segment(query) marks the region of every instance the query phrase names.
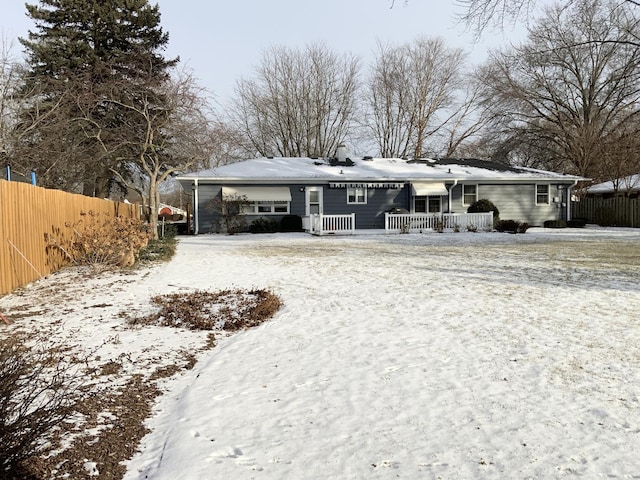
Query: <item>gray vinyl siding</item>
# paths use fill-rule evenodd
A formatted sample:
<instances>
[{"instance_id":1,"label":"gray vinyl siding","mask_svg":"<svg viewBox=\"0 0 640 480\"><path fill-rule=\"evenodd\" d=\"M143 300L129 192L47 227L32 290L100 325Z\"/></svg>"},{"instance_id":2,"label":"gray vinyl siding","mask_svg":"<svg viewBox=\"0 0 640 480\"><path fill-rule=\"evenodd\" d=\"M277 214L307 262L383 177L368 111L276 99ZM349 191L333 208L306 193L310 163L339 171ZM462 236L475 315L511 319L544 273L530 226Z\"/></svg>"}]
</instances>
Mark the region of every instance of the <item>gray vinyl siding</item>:
<instances>
[{"instance_id":1,"label":"gray vinyl siding","mask_svg":"<svg viewBox=\"0 0 640 480\"><path fill-rule=\"evenodd\" d=\"M221 192L221 185L200 185L198 189L198 229L199 233L212 233L220 231L220 216L214 211L213 204L214 199L220 196Z\"/></svg>"},{"instance_id":2,"label":"gray vinyl siding","mask_svg":"<svg viewBox=\"0 0 640 480\"><path fill-rule=\"evenodd\" d=\"M347 204L347 188L330 188L328 184L288 184L291 193L290 214L304 217L306 206L305 190L310 187L323 187L323 213L329 215L356 214L356 229L384 229L384 213L393 208L404 208L411 211L412 203L411 185L407 183L401 189L367 188L367 204ZM499 210L501 219L510 219L526 222L533 226L542 226L545 220L563 219L566 209L561 204L566 201L566 190L558 190L557 184L549 184L550 203L546 205L535 205L536 184L483 184L468 182L477 186L478 199L486 198L494 203ZM212 201L221 195L221 185L210 185L201 183L198 190L199 194L198 203L199 233L210 233L223 231L219 215L213 210ZM447 206L448 200L447 196L442 196L442 212L466 213L468 205L463 205L462 183L451 188L451 205ZM284 214L271 215L247 215L247 226L255 219L262 217L279 222ZM273 187L281 185L253 184L234 184L233 186ZM559 203L553 201L554 197L558 197Z\"/></svg>"},{"instance_id":3,"label":"gray vinyl siding","mask_svg":"<svg viewBox=\"0 0 640 480\"><path fill-rule=\"evenodd\" d=\"M215 198L220 198L222 186L218 185L200 184L198 189L199 193L198 203L199 215L199 233L219 233L224 231L220 215L214 211L213 202ZM305 196L304 189L305 185L287 185L290 189L292 199L290 205L290 214L304 216L305 212ZM279 222L285 214L275 214L263 215L255 214L246 216L247 227L255 220L261 217ZM244 185L234 184L233 187L241 187L245 186L258 187L268 187L281 186L283 185L263 184L251 184Z\"/></svg>"},{"instance_id":4,"label":"gray vinyl siding","mask_svg":"<svg viewBox=\"0 0 640 480\"><path fill-rule=\"evenodd\" d=\"M355 214L356 224L356 229L384 229L384 213L394 207L404 208L408 208L408 193L406 186L401 189L367 188L367 204L351 204L347 203L347 188L330 188L325 185L324 192L324 198L323 213L329 215Z\"/></svg>"},{"instance_id":5,"label":"gray vinyl siding","mask_svg":"<svg viewBox=\"0 0 640 480\"><path fill-rule=\"evenodd\" d=\"M563 219L566 210L562 205L565 200L563 195L564 191L559 191L557 184L549 184L549 192L550 201L548 205L536 205L536 184L476 184L478 193L477 198L490 200L499 210L501 219L515 220L528 223L533 226L542 226L545 220ZM452 189L452 212L466 212L469 205L463 205L462 193L464 188L459 184ZM554 196L558 198L559 202L554 202ZM548 184L540 181L539 184Z\"/></svg>"}]
</instances>

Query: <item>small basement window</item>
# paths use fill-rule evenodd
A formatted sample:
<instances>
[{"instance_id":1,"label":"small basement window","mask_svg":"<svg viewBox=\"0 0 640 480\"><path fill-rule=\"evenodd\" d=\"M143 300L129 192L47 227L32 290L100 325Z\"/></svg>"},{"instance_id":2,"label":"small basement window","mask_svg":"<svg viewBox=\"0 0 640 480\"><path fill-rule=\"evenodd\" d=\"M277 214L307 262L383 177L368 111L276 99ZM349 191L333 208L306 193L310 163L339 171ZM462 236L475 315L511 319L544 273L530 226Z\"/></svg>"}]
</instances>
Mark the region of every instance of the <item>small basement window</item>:
<instances>
[{"instance_id":1,"label":"small basement window","mask_svg":"<svg viewBox=\"0 0 640 480\"><path fill-rule=\"evenodd\" d=\"M347 187L347 204L367 204L367 191L366 187Z\"/></svg>"},{"instance_id":2,"label":"small basement window","mask_svg":"<svg viewBox=\"0 0 640 480\"><path fill-rule=\"evenodd\" d=\"M536 184L536 205L548 205L550 202L549 184Z\"/></svg>"}]
</instances>

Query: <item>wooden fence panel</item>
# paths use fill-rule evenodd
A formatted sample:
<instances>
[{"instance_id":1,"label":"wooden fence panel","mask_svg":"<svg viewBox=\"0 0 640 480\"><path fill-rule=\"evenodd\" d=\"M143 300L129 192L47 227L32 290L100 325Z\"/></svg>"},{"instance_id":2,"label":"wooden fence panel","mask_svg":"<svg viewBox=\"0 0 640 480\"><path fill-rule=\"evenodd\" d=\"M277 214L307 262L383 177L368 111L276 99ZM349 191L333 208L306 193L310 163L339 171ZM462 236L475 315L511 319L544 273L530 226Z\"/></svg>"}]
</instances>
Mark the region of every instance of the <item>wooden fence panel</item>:
<instances>
[{"instance_id":1,"label":"wooden fence panel","mask_svg":"<svg viewBox=\"0 0 640 480\"><path fill-rule=\"evenodd\" d=\"M121 216L140 219L139 206L73 194L57 190L50 190L24 183L0 181L0 295L8 293L19 287L52 273L65 265L66 261L61 250L49 246L54 239L60 242L73 238L73 225L78 225L88 212L93 212L100 215Z\"/></svg>"},{"instance_id":2,"label":"wooden fence panel","mask_svg":"<svg viewBox=\"0 0 640 480\"><path fill-rule=\"evenodd\" d=\"M594 197L584 198L577 202L572 202L572 218L583 218L587 219L587 223L592 223L605 226L640 227L640 199L621 196L608 198Z\"/></svg>"}]
</instances>

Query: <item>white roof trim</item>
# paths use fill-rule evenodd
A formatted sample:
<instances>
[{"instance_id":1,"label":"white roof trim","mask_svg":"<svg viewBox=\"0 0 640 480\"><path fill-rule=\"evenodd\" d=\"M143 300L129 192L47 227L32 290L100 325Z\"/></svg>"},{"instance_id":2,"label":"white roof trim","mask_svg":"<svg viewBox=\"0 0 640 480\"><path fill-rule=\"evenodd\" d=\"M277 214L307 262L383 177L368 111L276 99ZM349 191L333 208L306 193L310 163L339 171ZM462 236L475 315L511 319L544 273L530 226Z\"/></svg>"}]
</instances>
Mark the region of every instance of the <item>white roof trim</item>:
<instances>
[{"instance_id":1,"label":"white roof trim","mask_svg":"<svg viewBox=\"0 0 640 480\"><path fill-rule=\"evenodd\" d=\"M448 191L445 186L444 182L412 182L412 188L413 196L441 196L448 195Z\"/></svg>"},{"instance_id":2,"label":"white roof trim","mask_svg":"<svg viewBox=\"0 0 640 480\"><path fill-rule=\"evenodd\" d=\"M252 201L291 201L290 187L231 187L225 186L221 188L223 197L231 197L235 196L240 197L246 197L247 200Z\"/></svg>"}]
</instances>

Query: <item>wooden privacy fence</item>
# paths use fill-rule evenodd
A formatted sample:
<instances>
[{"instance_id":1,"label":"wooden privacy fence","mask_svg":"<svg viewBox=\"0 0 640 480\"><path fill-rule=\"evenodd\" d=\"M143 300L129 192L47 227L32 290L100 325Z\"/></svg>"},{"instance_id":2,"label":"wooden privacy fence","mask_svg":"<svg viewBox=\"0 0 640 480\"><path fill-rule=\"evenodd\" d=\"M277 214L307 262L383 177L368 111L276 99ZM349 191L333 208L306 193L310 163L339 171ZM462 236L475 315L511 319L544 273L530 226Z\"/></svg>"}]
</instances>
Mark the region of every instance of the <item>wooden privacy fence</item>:
<instances>
[{"instance_id":1,"label":"wooden privacy fence","mask_svg":"<svg viewBox=\"0 0 640 480\"><path fill-rule=\"evenodd\" d=\"M50 190L23 183L0 180L0 295L8 293L19 287L46 276L64 266L68 262L59 250L51 247L52 239L59 241L73 237L73 226L81 225L84 215L90 212L100 215L119 216L140 219L139 205L116 202L55 190Z\"/></svg>"},{"instance_id":2,"label":"wooden privacy fence","mask_svg":"<svg viewBox=\"0 0 640 480\"><path fill-rule=\"evenodd\" d=\"M609 198L591 197L582 199L576 202L572 202L572 219L584 218L587 222L604 226L640 227L640 199L620 196Z\"/></svg>"}]
</instances>

